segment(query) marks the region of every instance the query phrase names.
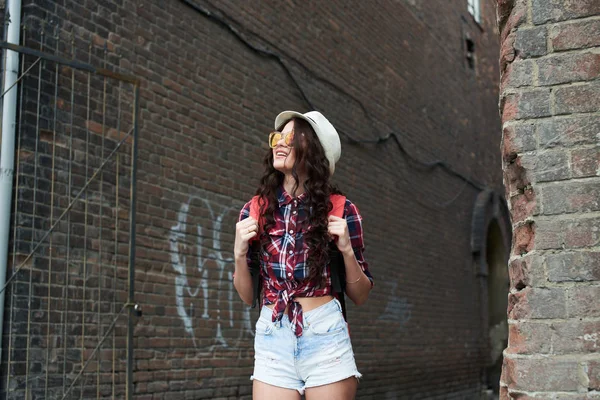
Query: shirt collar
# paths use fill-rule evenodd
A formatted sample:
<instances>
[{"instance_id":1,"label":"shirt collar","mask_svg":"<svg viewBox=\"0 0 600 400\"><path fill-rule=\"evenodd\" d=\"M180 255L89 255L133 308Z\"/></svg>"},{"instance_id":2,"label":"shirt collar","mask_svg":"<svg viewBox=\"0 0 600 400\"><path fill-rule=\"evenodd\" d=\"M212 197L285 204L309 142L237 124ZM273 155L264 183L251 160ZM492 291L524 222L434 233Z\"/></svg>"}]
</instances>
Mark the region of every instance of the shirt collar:
<instances>
[{"instance_id":1,"label":"shirt collar","mask_svg":"<svg viewBox=\"0 0 600 400\"><path fill-rule=\"evenodd\" d=\"M294 199L284 188L282 184L278 189L277 194L279 206L280 207L290 204ZM306 193L303 193L296 197L296 199L301 203L302 203L306 197Z\"/></svg>"}]
</instances>

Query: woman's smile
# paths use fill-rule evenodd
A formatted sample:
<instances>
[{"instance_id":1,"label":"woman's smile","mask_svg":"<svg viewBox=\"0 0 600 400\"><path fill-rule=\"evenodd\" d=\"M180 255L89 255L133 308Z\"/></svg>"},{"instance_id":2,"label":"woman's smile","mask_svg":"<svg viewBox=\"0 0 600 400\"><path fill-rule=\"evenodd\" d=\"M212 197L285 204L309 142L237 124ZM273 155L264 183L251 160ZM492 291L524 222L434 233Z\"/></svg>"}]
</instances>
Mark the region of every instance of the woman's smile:
<instances>
[{"instance_id":1,"label":"woman's smile","mask_svg":"<svg viewBox=\"0 0 600 400\"><path fill-rule=\"evenodd\" d=\"M277 148L274 152L275 157L278 158L286 158L288 155L288 151L286 151L281 148Z\"/></svg>"}]
</instances>

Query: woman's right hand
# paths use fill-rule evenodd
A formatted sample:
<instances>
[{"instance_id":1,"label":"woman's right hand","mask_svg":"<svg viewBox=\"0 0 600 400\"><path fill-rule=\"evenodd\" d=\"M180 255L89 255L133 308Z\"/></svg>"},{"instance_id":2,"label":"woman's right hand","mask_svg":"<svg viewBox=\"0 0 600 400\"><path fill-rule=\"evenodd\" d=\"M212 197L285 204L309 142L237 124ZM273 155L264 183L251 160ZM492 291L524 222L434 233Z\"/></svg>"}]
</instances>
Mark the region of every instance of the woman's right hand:
<instances>
[{"instance_id":1,"label":"woman's right hand","mask_svg":"<svg viewBox=\"0 0 600 400\"><path fill-rule=\"evenodd\" d=\"M249 246L248 241L254 237L258 234L258 223L253 217L249 217L239 222L236 225L236 234L234 246L234 258L245 258L248 251Z\"/></svg>"}]
</instances>

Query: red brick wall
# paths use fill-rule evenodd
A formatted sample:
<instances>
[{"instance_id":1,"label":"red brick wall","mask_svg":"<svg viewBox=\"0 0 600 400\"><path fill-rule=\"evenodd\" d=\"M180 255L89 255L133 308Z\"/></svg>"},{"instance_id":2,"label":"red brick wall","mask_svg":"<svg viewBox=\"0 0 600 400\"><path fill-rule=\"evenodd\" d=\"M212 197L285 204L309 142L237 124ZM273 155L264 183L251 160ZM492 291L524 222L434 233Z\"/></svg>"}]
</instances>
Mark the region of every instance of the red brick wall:
<instances>
[{"instance_id":1,"label":"red brick wall","mask_svg":"<svg viewBox=\"0 0 600 400\"><path fill-rule=\"evenodd\" d=\"M509 304L510 336L503 370L501 398L593 398L600 388L600 362L596 343L600 330L599 284L598 235L598 170L600 159L598 148L600 58L597 52L600 8L598 1L569 2L533 0L529 1L499 1L502 49L501 58L502 71L501 108L504 130L503 141L504 177L516 235L510 263L511 289Z\"/></svg>"},{"instance_id":2,"label":"red brick wall","mask_svg":"<svg viewBox=\"0 0 600 400\"><path fill-rule=\"evenodd\" d=\"M374 5L364 1L307 3L266 1L253 3L158 0L154 1L68 2L35 2L24 9L33 18L54 17L62 31L72 28L85 39L110 46L110 67L141 78L141 118L138 187L136 298L145 311L136 328L135 392L139 398L237 398L250 395L252 364L252 322L258 313L243 306L230 282L234 222L241 206L253 193L261 173L260 162L267 148L265 138L275 115L283 109L309 110L303 95L341 131L355 139L372 140L396 132L405 154L392 139L380 144L351 144L344 135L342 160L336 167L335 180L363 213L368 259L377 285L365 307L350 307L349 316L358 368L365 375L359 390L359 398L479 398L488 352L487 331L481 328L480 288L471 253L471 215L479 189L441 167L428 168L418 162L442 161L454 171L492 189L502 190L499 147L497 40L494 2L482 2L482 25L476 24L468 13L466 1L392 1ZM467 36L475 43L475 69L468 68L465 45ZM252 51L236 34L257 48L276 54L286 68L275 58ZM204 9L226 22L228 27L203 14Z\"/></svg>"}]
</instances>

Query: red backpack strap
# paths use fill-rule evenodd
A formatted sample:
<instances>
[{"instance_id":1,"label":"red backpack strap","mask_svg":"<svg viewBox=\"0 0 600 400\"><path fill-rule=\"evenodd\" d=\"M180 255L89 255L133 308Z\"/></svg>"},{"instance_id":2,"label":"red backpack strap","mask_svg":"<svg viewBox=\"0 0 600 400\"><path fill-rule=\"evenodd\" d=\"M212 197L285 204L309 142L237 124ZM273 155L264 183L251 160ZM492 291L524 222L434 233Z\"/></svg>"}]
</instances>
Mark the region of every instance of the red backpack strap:
<instances>
[{"instance_id":1,"label":"red backpack strap","mask_svg":"<svg viewBox=\"0 0 600 400\"><path fill-rule=\"evenodd\" d=\"M257 195L252 198L250 204L250 212L249 217L251 217L258 221L259 225L259 235L254 236L250 241L250 242L254 241L258 239L262 230L264 223L264 218L261 218L261 206L260 197ZM266 210L268 204L268 200L264 199L264 206Z\"/></svg>"},{"instance_id":2,"label":"red backpack strap","mask_svg":"<svg viewBox=\"0 0 600 400\"><path fill-rule=\"evenodd\" d=\"M332 242L330 245L330 268L331 274L332 294L339 300L344 318L347 321L344 292L345 294L345 265L340 252ZM333 207L329 214L340 218L344 217L346 198L345 196L337 194L332 194L330 197L330 202L332 203Z\"/></svg>"},{"instance_id":3,"label":"red backpack strap","mask_svg":"<svg viewBox=\"0 0 600 400\"><path fill-rule=\"evenodd\" d=\"M258 221L260 216L259 196L255 196L251 198L250 207L250 212L249 216L253 218Z\"/></svg>"},{"instance_id":4,"label":"red backpack strap","mask_svg":"<svg viewBox=\"0 0 600 400\"><path fill-rule=\"evenodd\" d=\"M333 207L332 211L328 215L333 215L342 218L344 217L345 205L346 201L346 197L342 195L337 194L334 194L330 195L330 202L332 203Z\"/></svg>"},{"instance_id":5,"label":"red backpack strap","mask_svg":"<svg viewBox=\"0 0 600 400\"><path fill-rule=\"evenodd\" d=\"M258 234L249 240L250 250L250 267L252 279L253 297L252 308L256 308L257 304L261 304L261 287L260 264L260 244L258 240L259 236ZM262 227L260 215L260 207L259 196L254 196L250 202L250 211L249 216L259 221L259 234Z\"/></svg>"}]
</instances>

